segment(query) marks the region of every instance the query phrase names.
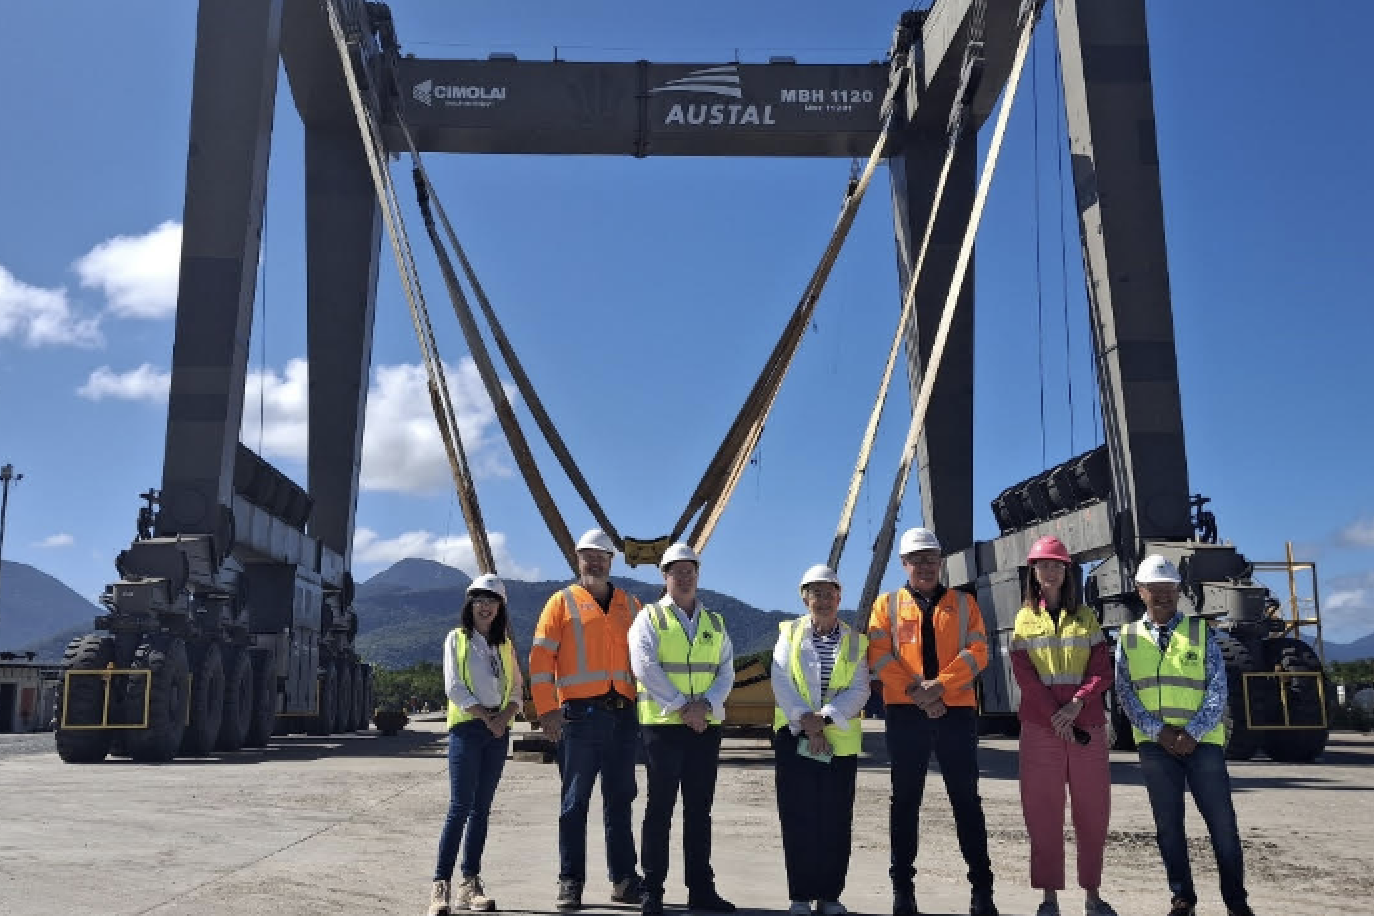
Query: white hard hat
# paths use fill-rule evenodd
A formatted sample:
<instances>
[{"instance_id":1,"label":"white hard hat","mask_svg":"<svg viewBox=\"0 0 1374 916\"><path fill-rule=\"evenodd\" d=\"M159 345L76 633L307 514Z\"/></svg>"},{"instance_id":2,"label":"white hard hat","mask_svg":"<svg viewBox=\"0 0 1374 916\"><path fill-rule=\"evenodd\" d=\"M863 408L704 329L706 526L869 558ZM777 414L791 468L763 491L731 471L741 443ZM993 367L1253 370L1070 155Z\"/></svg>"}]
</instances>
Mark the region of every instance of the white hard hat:
<instances>
[{"instance_id":1,"label":"white hard hat","mask_svg":"<svg viewBox=\"0 0 1374 916\"><path fill-rule=\"evenodd\" d=\"M1176 585L1181 583L1181 576L1176 566L1166 558L1158 554L1151 554L1142 561L1135 576L1137 584L1162 584L1167 583Z\"/></svg>"},{"instance_id":2,"label":"white hard hat","mask_svg":"<svg viewBox=\"0 0 1374 916\"><path fill-rule=\"evenodd\" d=\"M904 556L911 553L930 550L941 551L942 547L937 537L930 529L923 527L916 527L906 530L901 536L899 546L899 555Z\"/></svg>"},{"instance_id":3,"label":"white hard hat","mask_svg":"<svg viewBox=\"0 0 1374 916\"><path fill-rule=\"evenodd\" d=\"M805 587L810 584L822 582L834 584L837 588L841 585L834 569L824 564L810 566L803 575L799 584L799 591L804 592Z\"/></svg>"},{"instance_id":4,"label":"white hard hat","mask_svg":"<svg viewBox=\"0 0 1374 916\"><path fill-rule=\"evenodd\" d=\"M616 549L612 540L604 531L598 528L594 528L587 531L581 536L576 545L576 550L593 549L612 554L616 553Z\"/></svg>"},{"instance_id":5,"label":"white hard hat","mask_svg":"<svg viewBox=\"0 0 1374 916\"><path fill-rule=\"evenodd\" d=\"M466 589L466 595L470 597L475 591L485 591L497 594L504 603L507 599L506 587L500 578L492 574L483 574L475 578Z\"/></svg>"},{"instance_id":6,"label":"white hard hat","mask_svg":"<svg viewBox=\"0 0 1374 916\"><path fill-rule=\"evenodd\" d=\"M700 566L700 559L696 552L686 543L674 543L666 549L659 563L660 569L666 571L671 563L681 560L690 561Z\"/></svg>"}]
</instances>

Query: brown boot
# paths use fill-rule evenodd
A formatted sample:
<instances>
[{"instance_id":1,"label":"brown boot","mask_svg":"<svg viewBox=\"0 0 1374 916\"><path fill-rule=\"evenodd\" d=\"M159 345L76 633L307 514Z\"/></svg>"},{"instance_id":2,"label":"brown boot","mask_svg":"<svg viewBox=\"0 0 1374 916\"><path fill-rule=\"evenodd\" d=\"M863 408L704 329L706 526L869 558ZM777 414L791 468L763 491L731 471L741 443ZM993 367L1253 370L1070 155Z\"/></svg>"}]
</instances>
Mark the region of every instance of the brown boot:
<instances>
[{"instance_id":1,"label":"brown boot","mask_svg":"<svg viewBox=\"0 0 1374 916\"><path fill-rule=\"evenodd\" d=\"M463 877L455 890L452 905L453 911L462 911L489 912L496 909L495 901L486 895L480 876Z\"/></svg>"},{"instance_id":2,"label":"brown boot","mask_svg":"<svg viewBox=\"0 0 1374 916\"><path fill-rule=\"evenodd\" d=\"M450 916L450 885L449 881L435 880L432 885L430 901L427 911L427 916Z\"/></svg>"}]
</instances>

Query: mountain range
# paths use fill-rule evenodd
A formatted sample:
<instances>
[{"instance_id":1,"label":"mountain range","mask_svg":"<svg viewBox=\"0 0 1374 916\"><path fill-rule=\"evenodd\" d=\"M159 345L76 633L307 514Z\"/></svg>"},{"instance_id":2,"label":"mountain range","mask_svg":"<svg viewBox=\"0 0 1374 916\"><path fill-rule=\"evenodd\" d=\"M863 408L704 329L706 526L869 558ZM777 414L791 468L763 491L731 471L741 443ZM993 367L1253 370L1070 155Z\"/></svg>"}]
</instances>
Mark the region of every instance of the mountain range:
<instances>
[{"instance_id":1,"label":"mountain range","mask_svg":"<svg viewBox=\"0 0 1374 916\"><path fill-rule=\"evenodd\" d=\"M390 667L404 667L420 661L437 661L444 636L456 623L470 577L456 568L425 559L403 559L358 586L354 603L359 617L358 649L368 661ZM0 572L0 650L34 650L39 660L58 661L71 638L88 631L101 609L53 577L27 564L5 561ZM783 613L800 613L799 603L787 612L759 609L718 591L701 589L703 605L724 615L738 657L772 647ZM565 581L528 582L507 580L508 604L517 645L527 652L542 605ZM1327 662L1374 659L1373 632L1351 643L1325 642ZM646 603L658 599L661 585L617 576L613 582Z\"/></svg>"}]
</instances>

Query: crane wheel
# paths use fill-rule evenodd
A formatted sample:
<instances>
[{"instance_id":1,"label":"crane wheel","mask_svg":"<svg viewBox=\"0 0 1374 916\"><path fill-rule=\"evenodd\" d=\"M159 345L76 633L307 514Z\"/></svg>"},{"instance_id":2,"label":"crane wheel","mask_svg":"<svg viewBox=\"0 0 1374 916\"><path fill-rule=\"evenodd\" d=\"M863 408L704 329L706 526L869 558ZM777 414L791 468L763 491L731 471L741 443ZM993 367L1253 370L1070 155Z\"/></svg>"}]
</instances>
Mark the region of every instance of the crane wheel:
<instances>
[{"instance_id":1,"label":"crane wheel","mask_svg":"<svg viewBox=\"0 0 1374 916\"><path fill-rule=\"evenodd\" d=\"M229 649L227 659L221 722L215 749L225 751L237 751L243 747L253 719L254 694L253 673L249 653L243 649Z\"/></svg>"},{"instance_id":2,"label":"crane wheel","mask_svg":"<svg viewBox=\"0 0 1374 916\"><path fill-rule=\"evenodd\" d=\"M269 651L256 651L251 653L253 694L253 710L249 728L243 746L253 748L265 747L275 731L277 700L274 655Z\"/></svg>"},{"instance_id":3,"label":"crane wheel","mask_svg":"<svg viewBox=\"0 0 1374 916\"><path fill-rule=\"evenodd\" d=\"M219 735L222 720L225 694L225 675L222 652L218 642L210 642L203 649L195 667L192 681L190 722L183 735L181 753L187 756L206 756L213 750Z\"/></svg>"},{"instance_id":4,"label":"crane wheel","mask_svg":"<svg viewBox=\"0 0 1374 916\"><path fill-rule=\"evenodd\" d=\"M163 762L172 760L181 744L185 730L189 698L189 664L185 644L180 638L163 641L144 643L136 650L131 668L151 670L150 677L129 677L127 683L127 702L132 709L142 710L147 690L148 717L147 728L128 732L126 743L130 756L138 762Z\"/></svg>"},{"instance_id":5,"label":"crane wheel","mask_svg":"<svg viewBox=\"0 0 1374 916\"><path fill-rule=\"evenodd\" d=\"M65 676L58 686L55 710L55 744L60 758L66 763L91 763L103 761L110 749L112 733L106 730L65 729L61 727L64 718L70 725L91 725L101 723L104 700L102 679L94 676L79 676L70 679L72 690L64 695ZM66 648L63 660L64 670L99 670L114 660L113 641L94 633L74 639Z\"/></svg>"}]
</instances>

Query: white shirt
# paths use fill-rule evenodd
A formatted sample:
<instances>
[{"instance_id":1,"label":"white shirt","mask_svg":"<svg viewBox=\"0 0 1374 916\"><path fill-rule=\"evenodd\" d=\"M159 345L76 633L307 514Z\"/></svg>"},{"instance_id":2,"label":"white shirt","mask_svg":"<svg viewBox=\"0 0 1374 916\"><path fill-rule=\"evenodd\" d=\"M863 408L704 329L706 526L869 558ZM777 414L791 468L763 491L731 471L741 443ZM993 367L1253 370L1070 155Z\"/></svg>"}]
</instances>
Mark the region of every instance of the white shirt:
<instances>
[{"instance_id":1,"label":"white shirt","mask_svg":"<svg viewBox=\"0 0 1374 916\"><path fill-rule=\"evenodd\" d=\"M661 667L659 656L660 635L650 613L643 610L636 615L628 634L631 668L639 682L654 701L659 703L665 714L679 710L690 701L671 681ZM708 703L715 718L723 721L725 717L725 701L734 683L733 648L728 632L721 630L720 635L722 640L720 657L713 683L704 693L692 699L702 699ZM695 614L689 616L666 598L656 603L672 612L683 627L689 641L694 641L700 617L706 610L698 599Z\"/></svg>"},{"instance_id":2,"label":"white shirt","mask_svg":"<svg viewBox=\"0 0 1374 916\"><path fill-rule=\"evenodd\" d=\"M792 639L787 631L781 630L774 652L771 674L771 683L778 707L783 710L793 734L801 734L800 719L803 714L811 712L830 717L836 727L846 728L849 720L861 714L868 698L870 677L865 653L860 652L853 680L850 685L835 695L828 704L817 706L823 695L821 685L821 663L813 641L813 626L811 618L809 614L798 618L803 629L800 650L800 665L805 677L809 696L814 700L809 705L794 684L791 671ZM851 640L858 639L858 633L850 633Z\"/></svg>"},{"instance_id":3,"label":"white shirt","mask_svg":"<svg viewBox=\"0 0 1374 916\"><path fill-rule=\"evenodd\" d=\"M445 640L443 651L445 692L449 700L462 709L477 705L500 709L504 706L505 678L511 678L511 702L521 703L523 682L518 662L512 671L504 671L499 648L490 646L482 634L474 630L468 642L468 675L472 682L471 691L463 681L456 657L455 632L451 630Z\"/></svg>"}]
</instances>

